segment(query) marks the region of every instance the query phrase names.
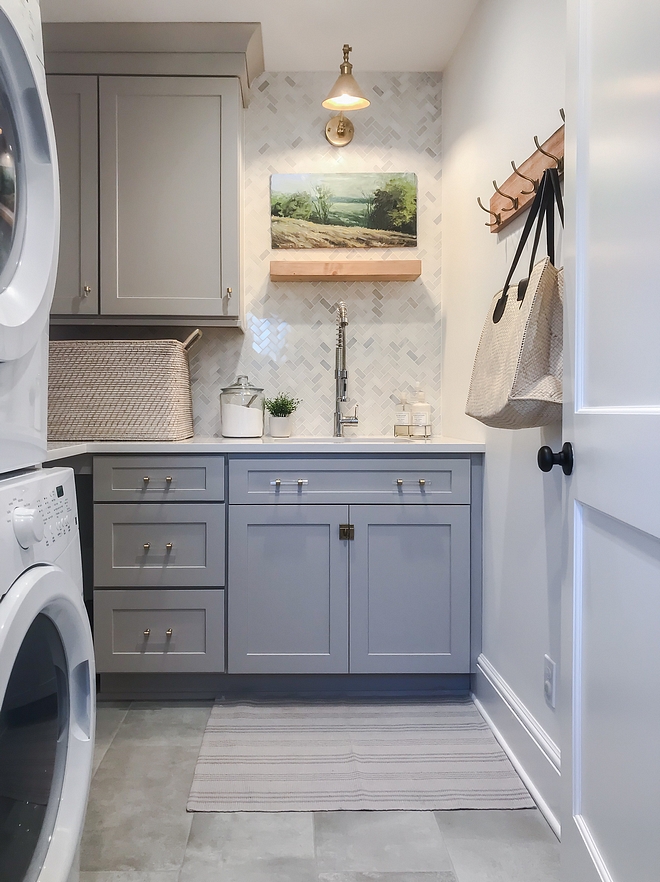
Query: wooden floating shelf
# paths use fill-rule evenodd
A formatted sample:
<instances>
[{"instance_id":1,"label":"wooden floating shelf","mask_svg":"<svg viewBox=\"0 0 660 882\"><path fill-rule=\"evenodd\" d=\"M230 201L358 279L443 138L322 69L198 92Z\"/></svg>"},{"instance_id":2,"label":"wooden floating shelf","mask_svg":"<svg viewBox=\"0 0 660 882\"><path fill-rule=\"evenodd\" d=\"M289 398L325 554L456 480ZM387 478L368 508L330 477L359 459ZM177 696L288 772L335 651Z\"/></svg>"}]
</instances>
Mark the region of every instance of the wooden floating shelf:
<instances>
[{"instance_id":1,"label":"wooden floating shelf","mask_svg":"<svg viewBox=\"0 0 660 882\"><path fill-rule=\"evenodd\" d=\"M278 282L333 281L411 281L420 277L422 268L421 260L403 259L401 260L362 260L322 261L301 261L275 260L270 262L270 280Z\"/></svg>"}]
</instances>

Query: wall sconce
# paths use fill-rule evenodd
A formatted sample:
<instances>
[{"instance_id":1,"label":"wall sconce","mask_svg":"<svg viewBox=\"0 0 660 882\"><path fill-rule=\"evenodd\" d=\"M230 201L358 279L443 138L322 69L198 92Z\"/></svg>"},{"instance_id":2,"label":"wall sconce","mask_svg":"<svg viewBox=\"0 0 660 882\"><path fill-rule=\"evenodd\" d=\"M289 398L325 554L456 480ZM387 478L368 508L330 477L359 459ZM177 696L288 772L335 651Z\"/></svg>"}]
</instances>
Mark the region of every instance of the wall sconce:
<instances>
[{"instance_id":1,"label":"wall sconce","mask_svg":"<svg viewBox=\"0 0 660 882\"><path fill-rule=\"evenodd\" d=\"M338 116L333 117L327 124L325 128L325 136L329 143L337 147L345 146L352 140L354 133L354 127L351 121L344 117L343 111L363 109L369 106L370 102L365 96L352 75L352 65L349 61L349 54L353 49L347 44L343 45L343 61L340 67L340 75L322 105L327 109L339 111Z\"/></svg>"}]
</instances>

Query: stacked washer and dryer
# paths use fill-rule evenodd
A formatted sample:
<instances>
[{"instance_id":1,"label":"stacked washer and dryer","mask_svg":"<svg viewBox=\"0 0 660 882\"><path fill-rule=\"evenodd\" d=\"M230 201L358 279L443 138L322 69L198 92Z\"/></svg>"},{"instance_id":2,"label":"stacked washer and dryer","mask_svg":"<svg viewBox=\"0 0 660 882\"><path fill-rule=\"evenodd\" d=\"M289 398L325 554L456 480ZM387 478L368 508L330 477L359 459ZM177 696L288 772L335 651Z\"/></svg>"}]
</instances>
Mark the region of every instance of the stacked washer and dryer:
<instances>
[{"instance_id":1,"label":"stacked washer and dryer","mask_svg":"<svg viewBox=\"0 0 660 882\"><path fill-rule=\"evenodd\" d=\"M48 316L55 283L59 234L59 189L54 135L46 91L38 0L0 0L0 881L5 882L65 882L75 874L75 859L85 814L93 757L95 706L95 680L91 633L82 598L82 579L75 488L71 469L40 469L46 451Z\"/></svg>"}]
</instances>

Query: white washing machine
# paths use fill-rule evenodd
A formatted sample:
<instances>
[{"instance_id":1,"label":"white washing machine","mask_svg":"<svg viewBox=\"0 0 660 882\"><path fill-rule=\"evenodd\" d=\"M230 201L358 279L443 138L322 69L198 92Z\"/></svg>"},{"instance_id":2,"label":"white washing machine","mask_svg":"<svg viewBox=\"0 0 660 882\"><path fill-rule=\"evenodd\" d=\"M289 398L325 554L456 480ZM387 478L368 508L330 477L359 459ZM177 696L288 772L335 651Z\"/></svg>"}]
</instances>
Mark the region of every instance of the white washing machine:
<instances>
[{"instance_id":1,"label":"white washing machine","mask_svg":"<svg viewBox=\"0 0 660 882\"><path fill-rule=\"evenodd\" d=\"M85 813L93 760L95 705L95 671L91 633L82 595L82 574L73 472L66 468L36 470L0 480L0 548L3 552L0 580L0 881L5 882L66 882L74 865Z\"/></svg>"},{"instance_id":2,"label":"white washing machine","mask_svg":"<svg viewBox=\"0 0 660 882\"><path fill-rule=\"evenodd\" d=\"M59 185L54 133L46 90L39 5L37 0L0 0L0 474L42 463L46 449L48 316L55 282L59 236Z\"/></svg>"}]
</instances>

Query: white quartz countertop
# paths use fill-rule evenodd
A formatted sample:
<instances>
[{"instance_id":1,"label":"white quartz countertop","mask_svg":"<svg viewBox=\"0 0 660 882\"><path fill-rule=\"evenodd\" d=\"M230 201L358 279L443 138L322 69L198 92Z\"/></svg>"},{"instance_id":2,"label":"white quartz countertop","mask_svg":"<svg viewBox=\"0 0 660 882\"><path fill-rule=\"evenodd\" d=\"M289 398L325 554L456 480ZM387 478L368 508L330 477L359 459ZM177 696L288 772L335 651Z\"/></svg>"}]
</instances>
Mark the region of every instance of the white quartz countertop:
<instances>
[{"instance_id":1,"label":"white quartz countertop","mask_svg":"<svg viewBox=\"0 0 660 882\"><path fill-rule=\"evenodd\" d=\"M480 453L485 451L485 444L440 436L424 440L374 436L337 438L327 437L300 437L277 439L268 437L249 439L233 439L217 437L198 437L178 442L133 441L49 442L45 463L83 454L221 454L227 453L256 454L358 454L395 454Z\"/></svg>"}]
</instances>

